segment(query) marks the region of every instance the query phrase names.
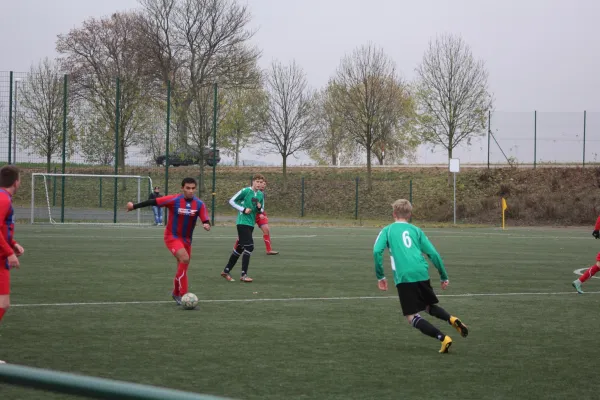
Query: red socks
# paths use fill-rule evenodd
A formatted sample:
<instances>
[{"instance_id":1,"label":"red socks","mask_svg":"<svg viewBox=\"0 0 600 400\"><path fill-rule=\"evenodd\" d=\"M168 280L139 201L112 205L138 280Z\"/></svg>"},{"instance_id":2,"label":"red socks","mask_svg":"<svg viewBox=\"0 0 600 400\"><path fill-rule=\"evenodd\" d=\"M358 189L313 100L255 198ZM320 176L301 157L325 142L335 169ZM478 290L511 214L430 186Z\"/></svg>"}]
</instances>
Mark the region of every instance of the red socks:
<instances>
[{"instance_id":1,"label":"red socks","mask_svg":"<svg viewBox=\"0 0 600 400\"><path fill-rule=\"evenodd\" d=\"M582 283L588 280L589 279L599 271L600 271L600 267L596 266L598 265L593 265L578 278L581 283Z\"/></svg>"},{"instance_id":2,"label":"red socks","mask_svg":"<svg viewBox=\"0 0 600 400\"><path fill-rule=\"evenodd\" d=\"M178 267L176 275L174 279L174 287L173 294L176 296L182 296L188 292L188 279L187 272L189 264L182 263L178 263Z\"/></svg>"},{"instance_id":3,"label":"red socks","mask_svg":"<svg viewBox=\"0 0 600 400\"><path fill-rule=\"evenodd\" d=\"M6 312L6 309L2 308L0 308L0 321L1 321L3 317Z\"/></svg>"},{"instance_id":4,"label":"red socks","mask_svg":"<svg viewBox=\"0 0 600 400\"><path fill-rule=\"evenodd\" d=\"M266 251L268 252L272 251L271 243L270 239L270 235L266 234L264 236L263 234L264 243L265 241Z\"/></svg>"}]
</instances>

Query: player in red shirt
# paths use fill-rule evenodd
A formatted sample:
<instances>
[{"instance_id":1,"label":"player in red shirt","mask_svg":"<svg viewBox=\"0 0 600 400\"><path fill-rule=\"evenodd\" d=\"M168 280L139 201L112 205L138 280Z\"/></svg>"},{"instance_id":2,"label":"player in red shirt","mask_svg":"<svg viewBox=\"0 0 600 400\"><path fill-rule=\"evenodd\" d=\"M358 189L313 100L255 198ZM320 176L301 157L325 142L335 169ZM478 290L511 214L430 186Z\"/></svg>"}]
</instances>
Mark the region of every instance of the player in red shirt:
<instances>
[{"instance_id":1,"label":"player in red shirt","mask_svg":"<svg viewBox=\"0 0 600 400\"><path fill-rule=\"evenodd\" d=\"M264 203L263 206L263 213L257 213L255 221L258 226L263 232L263 239L265 243L267 255L276 255L280 253L272 249L270 233L270 229L268 223L268 217L264 209ZM264 192L266 186L266 181L263 181L263 185L258 189ZM237 239L234 245L234 249L236 249L239 243L239 239Z\"/></svg>"},{"instance_id":2,"label":"player in red shirt","mask_svg":"<svg viewBox=\"0 0 600 400\"><path fill-rule=\"evenodd\" d=\"M174 287L172 295L177 304L181 304L181 297L188 292L188 279L187 272L191 255L192 236L198 217L206 231L210 231L211 226L206 206L195 194L197 185L195 179L187 177L182 180L182 194L165 196L135 204L130 201L127 205L127 212L143 207L152 206L164 207L170 210L164 236L164 241L166 246L176 258L178 263L177 272L174 279Z\"/></svg>"},{"instance_id":3,"label":"player in red shirt","mask_svg":"<svg viewBox=\"0 0 600 400\"><path fill-rule=\"evenodd\" d=\"M596 258L596 263L587 270L577 279L572 283L573 286L579 294L584 294L581 284L589 279L599 271L600 271L600 254L599 252ZM592 234L596 239L600 239L600 217L598 217Z\"/></svg>"},{"instance_id":4,"label":"player in red shirt","mask_svg":"<svg viewBox=\"0 0 600 400\"><path fill-rule=\"evenodd\" d=\"M12 165L6 165L0 169L0 275L0 322L10 306L10 268L20 268L18 257L24 253L24 249L14 239L14 210L12 204L12 197L17 191L20 185L19 169ZM0 361L1 364L5 361Z\"/></svg>"}]
</instances>

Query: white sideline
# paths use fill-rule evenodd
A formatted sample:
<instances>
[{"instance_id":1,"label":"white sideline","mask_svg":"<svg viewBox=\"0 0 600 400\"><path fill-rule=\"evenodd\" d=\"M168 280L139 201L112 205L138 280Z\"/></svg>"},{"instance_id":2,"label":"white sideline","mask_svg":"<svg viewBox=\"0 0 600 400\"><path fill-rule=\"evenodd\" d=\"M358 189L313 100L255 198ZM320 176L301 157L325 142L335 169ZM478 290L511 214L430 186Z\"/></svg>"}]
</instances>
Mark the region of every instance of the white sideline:
<instances>
[{"instance_id":1,"label":"white sideline","mask_svg":"<svg viewBox=\"0 0 600 400\"><path fill-rule=\"evenodd\" d=\"M389 299L397 299L397 296L356 296L354 297L321 297L277 298L239 299L213 299L199 300L200 303L229 303L252 302L286 302L309 301L325 301L348 300L366 300ZM135 305L173 303L174 305L174 300L163 300L159 301L135 301L113 302L89 302L67 303L50 303L28 304L11 304L11 307L54 307L77 306L108 305ZM437 296L439 297L491 297L514 296L542 296L565 295L578 295L574 290L567 292L520 292L498 293L474 293L452 294L443 294ZM600 291L591 291L584 294L600 294Z\"/></svg>"}]
</instances>

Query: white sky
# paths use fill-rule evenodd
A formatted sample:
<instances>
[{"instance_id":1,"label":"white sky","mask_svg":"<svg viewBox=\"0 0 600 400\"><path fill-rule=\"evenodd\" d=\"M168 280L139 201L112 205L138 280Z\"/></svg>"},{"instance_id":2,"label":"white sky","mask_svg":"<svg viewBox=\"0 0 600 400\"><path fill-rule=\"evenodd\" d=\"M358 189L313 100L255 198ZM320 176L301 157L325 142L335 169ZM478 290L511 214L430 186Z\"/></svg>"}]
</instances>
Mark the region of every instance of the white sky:
<instances>
[{"instance_id":1,"label":"white sky","mask_svg":"<svg viewBox=\"0 0 600 400\"><path fill-rule=\"evenodd\" d=\"M554 117L562 123L553 124L546 120L548 126L565 125L547 138L565 137L581 133L583 122L583 110L600 111L598 95L600 91L600 56L596 48L600 30L600 2L592 0L505 0L501 1L461 0L447 1L365 0L246 0L253 15L252 26L259 30L254 39L264 53L260 63L265 68L274 58L284 62L294 59L305 69L310 84L316 88L323 86L334 73L342 56L362 44L372 42L382 47L394 59L401 74L411 80L430 38L439 33L459 33L471 47L475 56L484 60L489 71L490 89L495 96L495 110L528 112L520 115L522 135L533 136L533 110L549 112L574 112ZM46 56L55 56L55 41L57 35L79 25L85 18L106 16L115 11L138 7L136 0L3 0L0 19L0 71L27 71L32 63ZM458 154L464 160L483 161L487 155L487 139ZM423 148L419 151L419 162L438 162L446 160L442 150L433 154ZM545 152L549 158L558 158L563 144L549 141ZM590 113L590 122L594 129L589 135L600 138L600 117ZM504 125L510 125L512 118L506 113ZM244 159L259 159L252 154L244 153ZM277 162L278 156L269 156L267 160ZM544 113L538 115L538 121L543 123ZM510 132L512 138L518 129ZM510 143L518 145L518 139Z\"/></svg>"}]
</instances>

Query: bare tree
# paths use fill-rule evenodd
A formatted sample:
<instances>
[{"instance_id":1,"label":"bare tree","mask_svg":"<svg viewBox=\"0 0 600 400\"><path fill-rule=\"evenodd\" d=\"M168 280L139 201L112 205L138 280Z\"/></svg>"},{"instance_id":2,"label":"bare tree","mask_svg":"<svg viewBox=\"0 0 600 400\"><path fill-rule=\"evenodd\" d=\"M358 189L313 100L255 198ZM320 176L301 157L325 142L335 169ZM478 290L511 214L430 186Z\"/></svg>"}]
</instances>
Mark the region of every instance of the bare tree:
<instances>
[{"instance_id":1,"label":"bare tree","mask_svg":"<svg viewBox=\"0 0 600 400\"><path fill-rule=\"evenodd\" d=\"M91 128L87 130L87 136L96 132L108 133L112 130L114 136L116 117L116 78L119 78L120 86L119 109L119 166L124 169L126 152L129 146L137 144L140 133L146 129L146 121L142 113L155 89L143 73L146 67L139 53L139 27L141 23L140 15L133 13L115 13L111 17L98 20L92 18L85 21L81 27L73 29L67 35L59 35L57 43L57 51L63 55L62 61L71 78L73 101L85 102L89 107L79 107L92 113L78 116L81 123L101 123L102 129ZM104 126L113 128L107 131Z\"/></svg>"},{"instance_id":2,"label":"bare tree","mask_svg":"<svg viewBox=\"0 0 600 400\"><path fill-rule=\"evenodd\" d=\"M251 141L256 132L260 130L265 117L267 100L265 93L259 89L254 89L232 88L226 92L220 107L221 109L220 113L223 117L218 133L218 142L219 146L224 148L226 154L234 156L234 162L235 166L239 166L239 158L241 150L245 148Z\"/></svg>"},{"instance_id":3,"label":"bare tree","mask_svg":"<svg viewBox=\"0 0 600 400\"><path fill-rule=\"evenodd\" d=\"M313 94L308 87L305 73L295 61L287 65L274 61L266 75L267 110L263 129L257 133L257 137L266 147L267 151L281 155L283 164L283 174L284 190L287 190L287 164L288 158L300 152L309 150L314 136L314 124L312 116Z\"/></svg>"},{"instance_id":4,"label":"bare tree","mask_svg":"<svg viewBox=\"0 0 600 400\"><path fill-rule=\"evenodd\" d=\"M366 151L367 167L367 180L368 190L372 188L371 172L373 150L376 145L385 141L407 115L405 108L406 100L408 96L406 88L396 72L395 64L381 49L369 44L358 48L351 54L344 57L336 73L334 89L334 104L336 112L340 115L344 127L353 138Z\"/></svg>"},{"instance_id":5,"label":"bare tree","mask_svg":"<svg viewBox=\"0 0 600 400\"><path fill-rule=\"evenodd\" d=\"M241 86L256 87L260 77L256 65L260 52L249 43L255 32L247 28L251 18L248 6L242 6L234 0L139 0L143 7L144 21L142 28L144 43L140 48L143 53L148 75L165 83L171 81L174 116L179 147L186 145L188 137L189 111L198 114L197 110L191 110L191 106L205 103L202 97L206 89L218 80L220 87Z\"/></svg>"},{"instance_id":6,"label":"bare tree","mask_svg":"<svg viewBox=\"0 0 600 400\"><path fill-rule=\"evenodd\" d=\"M431 41L420 66L416 70L418 77L416 96L419 113L419 126L421 134L425 141L441 146L447 150L448 158L452 158L453 150L465 140L469 143L471 138L485 133L485 125L488 112L492 107L493 100L488 90L488 74L483 61L474 59L470 48L461 37L452 35L443 35Z\"/></svg>"},{"instance_id":7,"label":"bare tree","mask_svg":"<svg viewBox=\"0 0 600 400\"><path fill-rule=\"evenodd\" d=\"M49 59L45 58L37 64L32 65L28 77L23 83L23 87L19 94L19 104L21 109L20 122L22 126L19 133L21 143L29 151L45 158L47 173L51 170L52 157L62 154L63 134L63 119L64 113L63 102L64 98L63 79L59 64ZM67 137L67 156L71 154L74 147L75 138L72 126L72 119L68 118L67 123L71 125L66 131L71 135Z\"/></svg>"},{"instance_id":8,"label":"bare tree","mask_svg":"<svg viewBox=\"0 0 600 400\"><path fill-rule=\"evenodd\" d=\"M314 115L316 134L309 153L312 159L323 165L329 165L338 166L342 164L352 164L358 161L360 157L360 149L342 122L342 114L336 111L334 102L335 86L335 82L330 82L327 87L323 89L317 94L315 102Z\"/></svg>"}]
</instances>

